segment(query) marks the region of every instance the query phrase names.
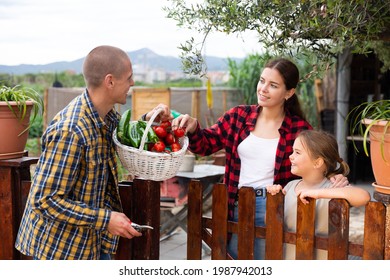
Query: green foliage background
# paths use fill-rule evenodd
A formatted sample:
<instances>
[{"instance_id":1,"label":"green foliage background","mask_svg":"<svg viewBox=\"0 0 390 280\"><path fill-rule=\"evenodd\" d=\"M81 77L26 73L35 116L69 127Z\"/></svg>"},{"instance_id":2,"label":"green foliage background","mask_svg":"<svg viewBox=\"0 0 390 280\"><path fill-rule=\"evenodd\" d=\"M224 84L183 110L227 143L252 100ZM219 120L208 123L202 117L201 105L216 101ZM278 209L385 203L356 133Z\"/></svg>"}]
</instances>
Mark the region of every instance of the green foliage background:
<instances>
[{"instance_id":1,"label":"green foliage background","mask_svg":"<svg viewBox=\"0 0 390 280\"><path fill-rule=\"evenodd\" d=\"M163 8L167 13L167 17L175 20L178 26L184 29L193 30L198 38L191 37L179 46L182 51L181 57L184 70L185 72L203 76L207 70L202 54L202 50L210 33L217 32L239 35L244 32L252 31L257 34L259 43L266 49L280 56L287 56L294 57L296 53L305 54L314 71L320 74L327 70L337 56L349 48L353 53L364 54L375 52L383 63L383 71L390 67L390 43L388 39L390 32L390 1L366 0L343 1L335 0L291 0L287 1L275 0L264 0L258 1L244 0L240 1L224 0L206 0L197 2L182 0L167 0L168 4Z\"/></svg>"}]
</instances>

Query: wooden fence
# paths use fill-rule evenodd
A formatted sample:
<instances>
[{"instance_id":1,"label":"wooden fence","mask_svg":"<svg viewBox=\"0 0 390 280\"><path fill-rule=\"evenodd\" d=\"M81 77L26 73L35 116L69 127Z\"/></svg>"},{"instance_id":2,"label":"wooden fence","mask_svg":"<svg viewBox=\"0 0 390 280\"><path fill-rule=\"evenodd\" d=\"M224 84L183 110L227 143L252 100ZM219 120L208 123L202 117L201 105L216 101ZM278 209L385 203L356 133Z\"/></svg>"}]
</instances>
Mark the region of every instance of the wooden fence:
<instances>
[{"instance_id":1,"label":"wooden fence","mask_svg":"<svg viewBox=\"0 0 390 280\"><path fill-rule=\"evenodd\" d=\"M329 203L329 233L327 238L315 235L315 199L311 199L308 205L298 202L297 213L298 220L296 232L285 232L283 227L284 213L284 195L267 196L266 227L258 227L254 226L255 208L255 195L253 189L245 187L239 190L240 201L238 211L239 215L237 223L227 220L228 206L227 187L223 184L215 184L212 196L212 218L203 216L202 211L202 187L198 181L193 180L190 184L188 196L188 232L187 259L197 260L201 258L203 240L211 249L211 259L229 259L227 252L228 233L238 233L238 259L254 259L254 238L265 238L266 248L265 258L271 260L278 260L283 259L283 243L296 244L296 259L314 259L316 249L328 250L328 260L347 260L349 255L360 257L365 260L377 260L390 259L390 212L383 202L370 201L365 207L364 232L363 244L354 243L349 241L349 229L350 207L347 201L342 199L332 199Z\"/></svg>"},{"instance_id":2,"label":"wooden fence","mask_svg":"<svg viewBox=\"0 0 390 280\"><path fill-rule=\"evenodd\" d=\"M136 179L132 182L120 182L119 189L124 213L133 221L139 224L146 224L151 226L155 229L144 231L142 236L137 238L132 239L120 238L117 253L113 256L117 260L155 260L159 259L160 217L160 182L146 180ZM0 251L0 260L12 260L25 259L29 260L32 258L19 253L14 246L17 233L25 206L27 198L31 185L29 167L31 163L36 163L37 158L26 158L21 159L0 161Z\"/></svg>"}]
</instances>

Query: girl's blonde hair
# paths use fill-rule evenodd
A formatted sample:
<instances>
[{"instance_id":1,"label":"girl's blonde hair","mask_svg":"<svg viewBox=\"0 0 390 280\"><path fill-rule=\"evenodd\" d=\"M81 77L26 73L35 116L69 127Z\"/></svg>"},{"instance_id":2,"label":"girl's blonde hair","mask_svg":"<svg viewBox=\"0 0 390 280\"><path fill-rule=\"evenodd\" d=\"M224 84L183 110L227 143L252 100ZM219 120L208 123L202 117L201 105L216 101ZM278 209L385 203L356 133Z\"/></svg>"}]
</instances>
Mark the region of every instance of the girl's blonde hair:
<instances>
[{"instance_id":1,"label":"girl's blonde hair","mask_svg":"<svg viewBox=\"0 0 390 280\"><path fill-rule=\"evenodd\" d=\"M336 140L334 136L324 131L310 130L305 130L300 132L298 136L302 142L302 145L305 147L309 154L313 159L322 158L324 161L326 168L325 174L324 175L328 178L330 178L337 174L341 174L345 176L349 174L350 169L348 164L340 157L338 150L338 145Z\"/></svg>"}]
</instances>

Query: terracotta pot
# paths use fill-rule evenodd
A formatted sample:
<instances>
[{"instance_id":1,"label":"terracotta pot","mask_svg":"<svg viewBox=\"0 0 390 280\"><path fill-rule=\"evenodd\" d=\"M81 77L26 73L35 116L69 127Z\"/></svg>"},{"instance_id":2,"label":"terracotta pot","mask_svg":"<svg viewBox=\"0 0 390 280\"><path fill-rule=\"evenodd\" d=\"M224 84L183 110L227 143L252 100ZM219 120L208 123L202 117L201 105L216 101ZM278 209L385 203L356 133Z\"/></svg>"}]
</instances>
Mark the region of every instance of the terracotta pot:
<instances>
[{"instance_id":1,"label":"terracotta pot","mask_svg":"<svg viewBox=\"0 0 390 280\"><path fill-rule=\"evenodd\" d=\"M26 114L22 122L19 120L9 108L6 102L0 102L0 159L9 159L18 158L23 156L25 147L27 142L28 134L28 130L24 131L28 127L30 120L30 116L31 110L33 106L33 102L27 101ZM15 112L19 112L15 102L9 102L14 109Z\"/></svg>"},{"instance_id":2,"label":"terracotta pot","mask_svg":"<svg viewBox=\"0 0 390 280\"><path fill-rule=\"evenodd\" d=\"M387 129L383 142L383 134L385 129L386 121L381 121L374 125L370 129L370 154L373 172L376 181L375 185L383 186L375 189L379 192L383 192L384 187L390 187L390 133L390 129ZM381 153L383 148L383 154Z\"/></svg>"}]
</instances>

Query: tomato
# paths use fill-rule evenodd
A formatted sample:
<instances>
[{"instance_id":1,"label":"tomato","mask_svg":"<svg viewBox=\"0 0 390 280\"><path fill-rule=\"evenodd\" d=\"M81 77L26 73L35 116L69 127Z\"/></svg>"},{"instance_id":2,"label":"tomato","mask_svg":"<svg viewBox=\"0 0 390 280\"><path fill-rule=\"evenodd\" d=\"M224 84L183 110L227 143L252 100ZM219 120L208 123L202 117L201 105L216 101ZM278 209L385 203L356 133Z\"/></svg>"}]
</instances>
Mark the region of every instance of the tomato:
<instances>
[{"instance_id":1,"label":"tomato","mask_svg":"<svg viewBox=\"0 0 390 280\"><path fill-rule=\"evenodd\" d=\"M185 134L185 130L182 128L180 127L178 128L173 131L175 136L176 137L178 137L179 138L184 136Z\"/></svg>"},{"instance_id":2,"label":"tomato","mask_svg":"<svg viewBox=\"0 0 390 280\"><path fill-rule=\"evenodd\" d=\"M148 151L152 151L154 146L154 143L148 143L147 147Z\"/></svg>"},{"instance_id":3,"label":"tomato","mask_svg":"<svg viewBox=\"0 0 390 280\"><path fill-rule=\"evenodd\" d=\"M168 133L164 139L164 141L166 145L170 145L174 143L175 142L175 138L173 134L172 133Z\"/></svg>"},{"instance_id":4,"label":"tomato","mask_svg":"<svg viewBox=\"0 0 390 280\"><path fill-rule=\"evenodd\" d=\"M171 129L171 122L169 121L163 121L162 123L161 121L160 127L166 128L165 129L168 133Z\"/></svg>"},{"instance_id":5,"label":"tomato","mask_svg":"<svg viewBox=\"0 0 390 280\"><path fill-rule=\"evenodd\" d=\"M161 141L157 141L159 142L154 143L154 145L152 149L152 151L159 152L163 152L165 149L165 144Z\"/></svg>"},{"instance_id":6,"label":"tomato","mask_svg":"<svg viewBox=\"0 0 390 280\"><path fill-rule=\"evenodd\" d=\"M181 145L178 143L176 142L172 144L171 147L172 152L176 152L181 150Z\"/></svg>"},{"instance_id":7,"label":"tomato","mask_svg":"<svg viewBox=\"0 0 390 280\"><path fill-rule=\"evenodd\" d=\"M161 139L165 138L167 134L167 132L165 128L160 126L156 126L158 127L154 127L154 131L157 136Z\"/></svg>"}]
</instances>

